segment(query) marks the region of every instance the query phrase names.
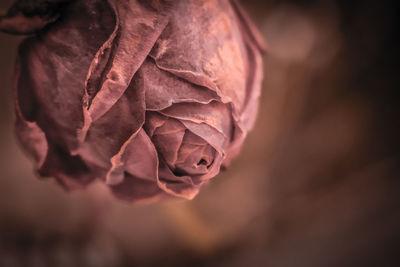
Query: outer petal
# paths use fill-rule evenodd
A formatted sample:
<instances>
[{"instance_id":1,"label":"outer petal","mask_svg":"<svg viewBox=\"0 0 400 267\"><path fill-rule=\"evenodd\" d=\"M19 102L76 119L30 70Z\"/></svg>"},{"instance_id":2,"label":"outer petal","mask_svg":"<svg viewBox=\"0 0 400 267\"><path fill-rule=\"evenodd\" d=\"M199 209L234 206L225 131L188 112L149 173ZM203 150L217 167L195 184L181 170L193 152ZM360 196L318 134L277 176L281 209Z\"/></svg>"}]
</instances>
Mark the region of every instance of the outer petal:
<instances>
[{"instance_id":1,"label":"outer petal","mask_svg":"<svg viewBox=\"0 0 400 267\"><path fill-rule=\"evenodd\" d=\"M21 67L20 58L18 57L15 70L15 101L16 119L15 132L21 144L24 148L33 158L36 164L36 168L40 168L43 164L46 158L48 146L45 134L35 121L28 121L32 120L32 116L36 107L36 100L33 93L30 88L29 81L25 76L21 76Z\"/></svg>"},{"instance_id":2,"label":"outer petal","mask_svg":"<svg viewBox=\"0 0 400 267\"><path fill-rule=\"evenodd\" d=\"M251 22L244 11L236 0L231 1L236 12L237 18L241 22L240 27L247 50L248 69L246 91L246 98L239 117L235 117L234 121L235 125L233 140L226 158L223 165L228 165L232 159L238 155L248 131L252 129L257 116L263 76L263 70L262 55L265 51L265 45L260 34Z\"/></svg>"},{"instance_id":3,"label":"outer petal","mask_svg":"<svg viewBox=\"0 0 400 267\"><path fill-rule=\"evenodd\" d=\"M157 152L144 130L141 129L131 137L124 145L123 150L111 159L113 166L107 173L106 182L111 185L114 185L123 182L124 176L127 173L137 178L146 180L156 182L158 174L157 170L158 168L158 159Z\"/></svg>"},{"instance_id":4,"label":"outer petal","mask_svg":"<svg viewBox=\"0 0 400 267\"><path fill-rule=\"evenodd\" d=\"M219 1L211 0L201 0L197 1L180 1L166 29L160 37L150 54L155 59L157 66L195 84L207 87L217 93L224 103L232 102L236 113L241 109L246 94L246 52L241 35L238 23L230 3L226 0Z\"/></svg>"},{"instance_id":5,"label":"outer petal","mask_svg":"<svg viewBox=\"0 0 400 267\"><path fill-rule=\"evenodd\" d=\"M140 130L137 135L133 138L127 146L126 150L121 159L121 163L118 168L113 169L113 172L108 175L114 181L119 179L121 182L115 185L110 185L113 193L118 197L129 200L147 200L155 198L166 198L167 194L158 186L158 161L157 152L144 130ZM119 175L123 175L122 179L117 178Z\"/></svg>"},{"instance_id":6,"label":"outer petal","mask_svg":"<svg viewBox=\"0 0 400 267\"><path fill-rule=\"evenodd\" d=\"M79 1L69 6L63 19L40 36L25 40L21 45L19 50L20 64L17 80L17 100L21 113L25 119L33 122L25 125L21 116L17 115L17 131L23 145L32 142L32 134L39 138L41 146L36 145L32 148L28 148L30 153L40 158L38 162L39 174L47 176L53 176L68 189L74 189L85 185L97 177L98 170L85 162L78 156L71 155L70 151L77 146L76 133L82 123L81 100L83 93L85 76L92 58L111 30L108 25L113 22L112 15L105 2L93 1ZM46 155L42 152L45 141L40 131L44 132L47 145ZM96 34L88 35L86 31L87 27L95 29ZM28 126L36 128L28 134L24 133Z\"/></svg>"},{"instance_id":7,"label":"outer petal","mask_svg":"<svg viewBox=\"0 0 400 267\"><path fill-rule=\"evenodd\" d=\"M30 113L46 134L51 143L56 142L64 145L66 150L71 150L77 147L77 130L81 127L83 120L81 108L81 101L84 90L84 81L92 59L97 50L106 39L112 29L113 19L111 11L104 1L76 1L68 7L62 20L51 27L42 35L24 41L20 47L20 57L24 60L21 71L25 79L29 80L29 86L32 91L37 103L36 108Z\"/></svg>"},{"instance_id":8,"label":"outer petal","mask_svg":"<svg viewBox=\"0 0 400 267\"><path fill-rule=\"evenodd\" d=\"M167 194L162 191L156 183L134 177L129 174L125 174L124 182L117 185L111 186L111 189L114 195L115 195L119 198L129 201L136 201L134 202L143 201L149 201L158 199L162 199L169 198Z\"/></svg>"},{"instance_id":9,"label":"outer petal","mask_svg":"<svg viewBox=\"0 0 400 267\"><path fill-rule=\"evenodd\" d=\"M81 132L81 138L85 138L84 137L93 120L95 121L105 114L118 100L123 94L129 85L133 76L142 64L159 36L167 24L170 11L169 4L165 2L160 2L159 5L149 5L148 3L136 0L109 0L114 10L117 20L117 24L113 33L98 52L91 65L87 80L86 94L84 100L85 124Z\"/></svg>"},{"instance_id":10,"label":"outer petal","mask_svg":"<svg viewBox=\"0 0 400 267\"><path fill-rule=\"evenodd\" d=\"M85 142L81 143L80 148L75 153L81 156L86 161L108 170L117 168L128 145L137 134L143 125L145 117L145 105L143 81L141 75L136 75L129 87L113 107L100 119L93 123L87 134ZM107 179L104 175L102 179Z\"/></svg>"},{"instance_id":11,"label":"outer petal","mask_svg":"<svg viewBox=\"0 0 400 267\"><path fill-rule=\"evenodd\" d=\"M206 104L212 101L220 99L215 92L205 87L195 85L187 82L168 72L159 69L151 59L147 59L139 70L144 77L144 82L146 94L146 106L147 110L151 110L158 111L169 107L177 103L199 103Z\"/></svg>"}]
</instances>

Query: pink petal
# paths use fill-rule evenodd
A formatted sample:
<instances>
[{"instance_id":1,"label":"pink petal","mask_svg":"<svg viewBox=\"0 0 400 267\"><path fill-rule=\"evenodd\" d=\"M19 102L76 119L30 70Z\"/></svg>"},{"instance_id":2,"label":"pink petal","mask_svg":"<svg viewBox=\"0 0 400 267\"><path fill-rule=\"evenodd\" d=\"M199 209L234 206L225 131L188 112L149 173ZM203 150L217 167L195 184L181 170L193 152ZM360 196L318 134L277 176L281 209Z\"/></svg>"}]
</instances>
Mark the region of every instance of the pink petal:
<instances>
[{"instance_id":1,"label":"pink petal","mask_svg":"<svg viewBox=\"0 0 400 267\"><path fill-rule=\"evenodd\" d=\"M122 0L109 0L110 3L114 10L117 21L117 27L101 49L93 62L91 68L92 72L89 73L87 91L91 90L90 85L95 85L98 93L87 103L88 121L85 122L89 124L102 116L117 102L129 85L132 78L143 62L168 22L169 9L167 3L161 5L159 10L149 7L140 1L134 0L120 1ZM97 68L97 65L108 66L105 69L101 68ZM111 48L110 52L104 51ZM107 60L107 64L103 63ZM99 72L102 72L101 76Z\"/></svg>"},{"instance_id":2,"label":"pink petal","mask_svg":"<svg viewBox=\"0 0 400 267\"><path fill-rule=\"evenodd\" d=\"M119 198L129 201L140 201L149 200L164 199L168 198L168 195L158 187L157 183L137 178L126 173L123 182L117 185L110 186L113 193L115 195Z\"/></svg>"},{"instance_id":3,"label":"pink petal","mask_svg":"<svg viewBox=\"0 0 400 267\"><path fill-rule=\"evenodd\" d=\"M232 126L231 121L231 113L229 109L226 105L219 102L214 101L208 104L186 103L176 104L164 110L160 111L161 114L178 119L188 121L199 124L204 123L213 128L225 136L229 139Z\"/></svg>"},{"instance_id":4,"label":"pink petal","mask_svg":"<svg viewBox=\"0 0 400 267\"><path fill-rule=\"evenodd\" d=\"M207 0L205 1L180 1L177 5L165 30L156 43L150 54L160 69L168 71L195 84L203 86L215 91L224 103L232 102L236 113L240 110L245 99L246 85L246 49L243 42L235 13L228 0L221 1Z\"/></svg>"},{"instance_id":5,"label":"pink petal","mask_svg":"<svg viewBox=\"0 0 400 267\"><path fill-rule=\"evenodd\" d=\"M87 161L107 169L112 167L111 158L117 155L122 155L126 147L125 143L136 135L144 123L145 109L144 91L142 79L138 74L132 81L129 87L124 94L109 111L97 121L93 123L87 134L85 141L81 143L80 148L75 153L80 155Z\"/></svg>"},{"instance_id":6,"label":"pink petal","mask_svg":"<svg viewBox=\"0 0 400 267\"><path fill-rule=\"evenodd\" d=\"M188 102L191 103L200 103L207 104L214 100L219 100L219 98L214 91L209 90L208 88L195 85L187 82L166 71L161 70L155 66L153 60L147 59L142 66L139 71L143 73L146 95L146 106L147 110L162 110L176 103Z\"/></svg>"}]
</instances>

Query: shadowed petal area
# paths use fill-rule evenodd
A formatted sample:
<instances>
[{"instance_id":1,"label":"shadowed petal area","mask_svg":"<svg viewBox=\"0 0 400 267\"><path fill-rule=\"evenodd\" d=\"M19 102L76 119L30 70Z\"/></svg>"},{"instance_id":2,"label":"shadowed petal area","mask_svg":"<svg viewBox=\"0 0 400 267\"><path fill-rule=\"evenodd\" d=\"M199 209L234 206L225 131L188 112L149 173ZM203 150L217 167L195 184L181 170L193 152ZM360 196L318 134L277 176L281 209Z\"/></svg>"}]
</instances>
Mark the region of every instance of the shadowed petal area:
<instances>
[{"instance_id":1,"label":"shadowed petal area","mask_svg":"<svg viewBox=\"0 0 400 267\"><path fill-rule=\"evenodd\" d=\"M62 10L70 0L17 0L10 8L6 15L0 15L0 31L13 34L31 34L42 29L50 23L52 23L58 19Z\"/></svg>"},{"instance_id":2,"label":"shadowed petal area","mask_svg":"<svg viewBox=\"0 0 400 267\"><path fill-rule=\"evenodd\" d=\"M129 201L140 201L160 199L165 198L169 198L169 196L162 191L157 184L157 183L137 178L125 172L124 180L125 181L117 185L110 186L113 193L115 195L119 198Z\"/></svg>"},{"instance_id":3,"label":"shadowed petal area","mask_svg":"<svg viewBox=\"0 0 400 267\"><path fill-rule=\"evenodd\" d=\"M68 7L62 20L38 37L34 37L26 40L22 43L19 50L21 61L21 76L30 81L28 85L36 99L36 106L29 113L46 134L49 142L59 142L65 144L69 151L77 147L76 135L83 122L83 118L81 109L85 80L91 61L97 50L107 38L111 30L109 25L113 25L113 15L104 1L76 1ZM88 27L93 28L92 33L88 34Z\"/></svg>"},{"instance_id":4,"label":"shadowed petal area","mask_svg":"<svg viewBox=\"0 0 400 267\"><path fill-rule=\"evenodd\" d=\"M20 62L22 60L19 56L17 59L15 71L15 88L16 92L15 105L16 115L15 132L21 144L29 154L31 154L36 164L36 168L40 168L44 163L48 150L48 146L45 134L35 121L28 121L33 119L34 110L36 109L36 100L29 84L29 80L25 76L21 76L21 69L22 67Z\"/></svg>"},{"instance_id":5,"label":"shadowed petal area","mask_svg":"<svg viewBox=\"0 0 400 267\"><path fill-rule=\"evenodd\" d=\"M49 144L49 146L45 162L43 164L38 171L40 175L47 177L54 177L65 189L70 190L80 189L83 188L97 178L99 174L99 168L93 168L84 162L81 157L77 156L72 156L66 151L64 147L54 144Z\"/></svg>"},{"instance_id":6,"label":"shadowed petal area","mask_svg":"<svg viewBox=\"0 0 400 267\"><path fill-rule=\"evenodd\" d=\"M107 37L107 28L99 24L109 24L110 18L102 15L107 15L107 10L103 2L88 1L84 3L77 3L68 7L67 11L78 10L74 15L68 13L61 22L39 37L34 37L27 39L19 46L19 61L16 80L17 109L21 110L17 119L17 125L18 137L37 161L37 167L40 174L46 176L53 176L68 189L79 188L89 183L97 176L97 172L83 162L81 158L70 154L70 149L76 146L76 131L82 122L82 114L79 110L83 93L85 75L96 50ZM84 27L91 26L101 30L95 34L88 36L79 30ZM91 10L97 11L97 15L89 16ZM24 119L28 120L33 123L26 123ZM65 38L66 34L70 38Z\"/></svg>"},{"instance_id":7,"label":"shadowed petal area","mask_svg":"<svg viewBox=\"0 0 400 267\"><path fill-rule=\"evenodd\" d=\"M166 192L174 196L181 197L188 199L193 199L198 193L200 189L200 185L195 185L193 182L191 177L187 175L183 175L179 176L175 175L167 165L162 158L160 158L159 175L158 186Z\"/></svg>"}]
</instances>

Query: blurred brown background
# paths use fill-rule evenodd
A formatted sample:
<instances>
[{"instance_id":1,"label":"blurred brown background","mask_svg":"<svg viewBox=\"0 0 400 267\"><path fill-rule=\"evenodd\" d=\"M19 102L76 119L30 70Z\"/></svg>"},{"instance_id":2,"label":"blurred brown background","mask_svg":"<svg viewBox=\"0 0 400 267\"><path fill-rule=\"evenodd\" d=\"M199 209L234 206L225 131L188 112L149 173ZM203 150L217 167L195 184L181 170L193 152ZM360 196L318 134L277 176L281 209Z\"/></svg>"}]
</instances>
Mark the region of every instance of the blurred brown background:
<instances>
[{"instance_id":1,"label":"blurred brown background","mask_svg":"<svg viewBox=\"0 0 400 267\"><path fill-rule=\"evenodd\" d=\"M135 205L115 200L101 184L93 184L87 191L68 194L50 180L39 180L32 171L32 166L17 144L13 134L12 71L19 37L0 34L0 231L0 266L85 266L89 267L126 266L297 266L400 266L399 122L398 97L399 44L396 38L396 22L399 18L396 1L338 1L253 0L242 1L268 42L268 53L265 58L265 77L261 108L256 128L251 133L241 154L227 171L221 174L206 187L195 200ZM1 0L0 10L5 11L12 0Z\"/></svg>"}]
</instances>

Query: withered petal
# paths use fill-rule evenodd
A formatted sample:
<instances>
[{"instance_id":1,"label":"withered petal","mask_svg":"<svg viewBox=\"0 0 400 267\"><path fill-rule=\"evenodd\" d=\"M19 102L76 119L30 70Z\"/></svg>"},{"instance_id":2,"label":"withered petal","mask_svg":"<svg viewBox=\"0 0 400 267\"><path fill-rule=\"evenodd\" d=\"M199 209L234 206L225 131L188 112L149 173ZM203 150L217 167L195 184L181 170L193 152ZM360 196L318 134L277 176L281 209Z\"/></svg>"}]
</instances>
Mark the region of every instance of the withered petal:
<instances>
[{"instance_id":1,"label":"withered petal","mask_svg":"<svg viewBox=\"0 0 400 267\"><path fill-rule=\"evenodd\" d=\"M167 199L171 197L160 189L157 183L141 179L133 176L127 173L126 172L122 183L115 185L111 185L110 188L113 194L119 198L129 201L136 201L134 202L143 201L148 201L160 199Z\"/></svg>"},{"instance_id":2,"label":"withered petal","mask_svg":"<svg viewBox=\"0 0 400 267\"><path fill-rule=\"evenodd\" d=\"M87 109L88 114L85 118L90 119L88 123L95 121L105 114L118 100L123 94L130 83L131 79L142 64L156 41L164 29L167 24L171 9L170 4L164 3L161 11L156 9L150 8L141 1L133 0L121 1L123 0L109 0L117 19L116 23L116 27L105 44L98 52L90 67L93 72L89 72L88 82L87 85L94 84L98 89L90 101L86 101L87 106L83 107ZM98 69L96 65L105 66L105 68ZM105 49L111 49L111 51L106 53ZM85 90L90 91L91 87ZM108 61L105 65L103 61ZM98 72L103 72L100 76ZM103 54L108 56L101 56Z\"/></svg>"},{"instance_id":3,"label":"withered petal","mask_svg":"<svg viewBox=\"0 0 400 267\"><path fill-rule=\"evenodd\" d=\"M164 110L160 111L160 113L166 116L199 124L202 123L206 124L213 128L229 139L232 126L230 116L231 118L231 113L228 107L224 104L213 100L210 104L190 103L182 103L176 104Z\"/></svg>"},{"instance_id":4,"label":"withered petal","mask_svg":"<svg viewBox=\"0 0 400 267\"><path fill-rule=\"evenodd\" d=\"M152 141L157 149L159 153L164 159L170 168L174 168L175 163L178 157L178 152L183 140L186 130L186 128L178 121L174 119L168 119L163 125L156 130L152 138Z\"/></svg>"},{"instance_id":5,"label":"withered petal","mask_svg":"<svg viewBox=\"0 0 400 267\"><path fill-rule=\"evenodd\" d=\"M204 123L195 123L191 121L181 120L182 124L189 130L193 133L205 140L213 147L222 155L225 155L225 151L229 145L231 141L231 139L226 137L226 136L214 128Z\"/></svg>"},{"instance_id":6,"label":"withered petal","mask_svg":"<svg viewBox=\"0 0 400 267\"><path fill-rule=\"evenodd\" d=\"M111 15L104 6L94 1L77 1L68 6L65 15L61 21L39 36L27 39L20 45L19 54L21 62L21 74L26 80L26 87L29 87L35 99L35 106L25 113L34 119L46 134L50 142L55 141L65 143L69 150L75 149L78 145L76 135L83 122L83 118L81 108L85 77L91 61L97 50L106 39L111 29L106 26L110 20L107 15ZM88 26L97 29L94 33L89 35L84 31ZM91 14L95 10L95 15Z\"/></svg>"},{"instance_id":7,"label":"withered petal","mask_svg":"<svg viewBox=\"0 0 400 267\"><path fill-rule=\"evenodd\" d=\"M165 192L177 197L182 197L188 199L193 199L198 193L200 189L201 185L197 185L193 183L192 179L189 175L176 176L167 165L161 157L160 161L159 172L159 178L157 182L158 186Z\"/></svg>"},{"instance_id":8,"label":"withered petal","mask_svg":"<svg viewBox=\"0 0 400 267\"><path fill-rule=\"evenodd\" d=\"M146 109L149 110L157 111L165 109L175 104L184 102L189 103L198 103L207 104L215 100L221 100L216 93L208 88L189 83L168 72L162 70L155 66L154 60L147 58L139 70L143 74L146 94Z\"/></svg>"},{"instance_id":9,"label":"withered petal","mask_svg":"<svg viewBox=\"0 0 400 267\"><path fill-rule=\"evenodd\" d=\"M142 179L148 181L152 181L155 185L158 175L158 157L157 152L149 137L147 135L143 129L140 129L137 134L135 134L127 141L125 149L111 159L113 166L107 174L106 183L113 185L121 183L127 173L138 179Z\"/></svg>"},{"instance_id":10,"label":"withered petal","mask_svg":"<svg viewBox=\"0 0 400 267\"><path fill-rule=\"evenodd\" d=\"M124 93L105 115L95 122L90 127L84 140L80 140L80 145L78 150L74 151L74 153L82 156L87 161L107 169L111 168L111 158L118 154L122 155L126 147L124 144L135 135L141 128L145 119L145 110L144 89L141 75L136 75L127 89Z\"/></svg>"},{"instance_id":11,"label":"withered petal","mask_svg":"<svg viewBox=\"0 0 400 267\"><path fill-rule=\"evenodd\" d=\"M176 160L175 165L176 169L191 176L204 175L208 173L208 169L211 165L213 163L216 152L205 140L192 133L188 131L185 135L179 150L177 161Z\"/></svg>"},{"instance_id":12,"label":"withered petal","mask_svg":"<svg viewBox=\"0 0 400 267\"><path fill-rule=\"evenodd\" d=\"M165 30L157 41L150 55L155 61L158 67L174 74L195 84L207 87L216 92L224 103L233 102L234 112L239 112L245 99L246 81L246 50L243 44L239 23L236 19L235 12L228 0L218 1L209 0L207 1L179 1L171 18Z\"/></svg>"},{"instance_id":13,"label":"withered petal","mask_svg":"<svg viewBox=\"0 0 400 267\"><path fill-rule=\"evenodd\" d=\"M23 42L20 47L16 73L16 131L21 143L32 156L41 175L52 176L67 189L83 188L95 179L103 180L117 197L132 201L178 197L192 199L207 182L219 173L222 164L227 165L239 151L248 132L253 126L256 116L261 88L263 41L236 0L173 1L169 0L78 0L68 4L59 19ZM59 12L50 13L41 3L52 3L56 6L69 0L17 0L17 2L35 3L30 15L20 3L6 17L0 17L0 32L4 25L18 25L20 32L35 31L58 18Z\"/></svg>"}]
</instances>

